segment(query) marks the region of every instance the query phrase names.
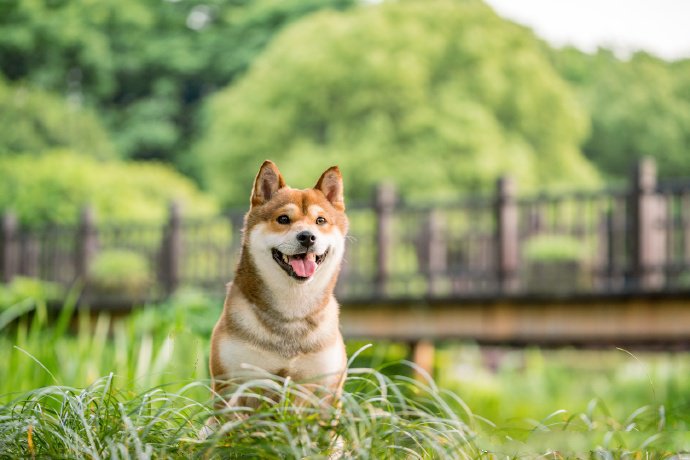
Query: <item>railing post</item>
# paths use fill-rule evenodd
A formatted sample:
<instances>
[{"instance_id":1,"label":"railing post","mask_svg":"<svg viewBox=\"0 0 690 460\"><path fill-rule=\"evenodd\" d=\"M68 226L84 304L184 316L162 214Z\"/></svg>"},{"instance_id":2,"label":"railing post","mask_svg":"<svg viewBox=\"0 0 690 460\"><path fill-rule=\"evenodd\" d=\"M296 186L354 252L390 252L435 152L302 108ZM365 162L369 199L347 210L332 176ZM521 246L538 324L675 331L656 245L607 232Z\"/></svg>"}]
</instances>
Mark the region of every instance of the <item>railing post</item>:
<instances>
[{"instance_id":1,"label":"railing post","mask_svg":"<svg viewBox=\"0 0 690 460\"><path fill-rule=\"evenodd\" d=\"M665 214L665 208L662 198L656 194L657 181L656 164L652 158L643 158L634 168L631 182L630 211L631 263L632 281L635 288L643 290L654 290L662 287L664 282L665 245L666 245L663 223Z\"/></svg>"},{"instance_id":2,"label":"railing post","mask_svg":"<svg viewBox=\"0 0 690 460\"><path fill-rule=\"evenodd\" d=\"M385 297L387 293L387 283L389 276L389 264L393 243L392 218L396 201L396 192L395 187L391 184L381 184L376 187L374 207L377 215L376 242L377 249L375 290L377 295L381 297Z\"/></svg>"},{"instance_id":3,"label":"railing post","mask_svg":"<svg viewBox=\"0 0 690 460\"><path fill-rule=\"evenodd\" d=\"M2 282L9 283L19 271L19 261L18 222L16 215L8 211L2 215L2 237L0 249L1 253L0 263L2 263Z\"/></svg>"},{"instance_id":4,"label":"railing post","mask_svg":"<svg viewBox=\"0 0 690 460\"><path fill-rule=\"evenodd\" d=\"M433 340L423 338L410 343L411 353L411 360L419 368L414 371L414 378L418 381L427 382L427 375L433 379L435 355L435 346Z\"/></svg>"},{"instance_id":5,"label":"railing post","mask_svg":"<svg viewBox=\"0 0 690 460\"><path fill-rule=\"evenodd\" d=\"M683 250L683 262L686 266L690 264L690 192L684 192L681 202L681 217L684 247Z\"/></svg>"},{"instance_id":6,"label":"railing post","mask_svg":"<svg viewBox=\"0 0 690 460\"><path fill-rule=\"evenodd\" d=\"M495 205L496 225L496 265L498 286L502 293L511 293L517 289L517 274L519 254L518 210L516 200L516 188L514 180L509 177L502 177L497 180Z\"/></svg>"},{"instance_id":7,"label":"railing post","mask_svg":"<svg viewBox=\"0 0 690 460\"><path fill-rule=\"evenodd\" d=\"M597 240L598 244L597 251L597 268L595 271L597 274L596 283L597 289L607 290L611 290L614 285L615 261L615 256L614 239L615 235L614 228L614 209L608 209L603 211L599 215L599 219Z\"/></svg>"},{"instance_id":8,"label":"railing post","mask_svg":"<svg viewBox=\"0 0 690 460\"><path fill-rule=\"evenodd\" d=\"M429 213L427 222L423 234L423 240L420 242L424 245L423 252L428 280L428 292L431 296L440 294L443 289L443 285L442 281L447 269L447 249L445 233L445 222L444 215L437 209L432 209Z\"/></svg>"},{"instance_id":9,"label":"railing post","mask_svg":"<svg viewBox=\"0 0 690 460\"><path fill-rule=\"evenodd\" d=\"M162 281L165 293L169 296L174 293L179 285L180 279L180 268L182 245L181 220L181 209L179 203L172 202L169 209L169 216L167 226L165 227L161 250L161 269Z\"/></svg>"},{"instance_id":10,"label":"railing post","mask_svg":"<svg viewBox=\"0 0 690 460\"><path fill-rule=\"evenodd\" d=\"M81 212L79 224L77 230L75 246L76 250L75 271L76 279L87 280L89 273L90 264L97 252L98 248L98 238L94 212L92 206L86 206Z\"/></svg>"}]
</instances>

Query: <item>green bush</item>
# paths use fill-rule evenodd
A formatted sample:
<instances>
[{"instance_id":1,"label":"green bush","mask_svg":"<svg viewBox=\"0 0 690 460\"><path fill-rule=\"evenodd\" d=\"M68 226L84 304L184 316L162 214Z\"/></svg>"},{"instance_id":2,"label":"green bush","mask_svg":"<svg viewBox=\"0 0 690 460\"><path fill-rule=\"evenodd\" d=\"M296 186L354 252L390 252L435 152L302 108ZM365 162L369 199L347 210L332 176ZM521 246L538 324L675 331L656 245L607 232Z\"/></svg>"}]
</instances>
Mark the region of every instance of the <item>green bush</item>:
<instances>
[{"instance_id":1,"label":"green bush","mask_svg":"<svg viewBox=\"0 0 690 460\"><path fill-rule=\"evenodd\" d=\"M523 254L527 269L523 271L523 281L527 290L533 292L562 294L590 288L591 284L591 274L586 270L587 254L585 244L573 237L565 235L538 235L527 241Z\"/></svg>"},{"instance_id":2,"label":"green bush","mask_svg":"<svg viewBox=\"0 0 690 460\"><path fill-rule=\"evenodd\" d=\"M582 262L586 257L586 253L584 244L573 237L562 235L540 235L530 239L526 244L523 255L526 261L531 262Z\"/></svg>"},{"instance_id":3,"label":"green bush","mask_svg":"<svg viewBox=\"0 0 690 460\"><path fill-rule=\"evenodd\" d=\"M149 287L152 280L149 264L145 257L134 251L119 249L112 249L101 252L96 256L89 269L89 284L103 294L114 294L126 296L140 296Z\"/></svg>"},{"instance_id":4,"label":"green bush","mask_svg":"<svg viewBox=\"0 0 690 460\"><path fill-rule=\"evenodd\" d=\"M71 151L62 150L46 152L40 155L25 155L0 158L0 211L14 210L24 226L35 227L47 224L75 224L84 205L93 205L98 222L119 221L130 221L161 223L166 219L171 201L178 199L185 217L200 217L214 215L218 209L214 200L200 191L193 182L178 173L171 166L150 162L140 162L100 161Z\"/></svg>"},{"instance_id":5,"label":"green bush","mask_svg":"<svg viewBox=\"0 0 690 460\"><path fill-rule=\"evenodd\" d=\"M95 113L76 104L72 104L50 93L22 85L7 85L0 76L0 156L10 154L20 154L39 151L49 148L70 148L100 159L113 159L117 156L114 146L109 139L108 134Z\"/></svg>"},{"instance_id":6,"label":"green bush","mask_svg":"<svg viewBox=\"0 0 690 460\"><path fill-rule=\"evenodd\" d=\"M0 286L0 310L6 309L23 301L29 300L43 302L62 299L65 295L64 288L59 284L28 277L15 277L11 282Z\"/></svg>"}]
</instances>

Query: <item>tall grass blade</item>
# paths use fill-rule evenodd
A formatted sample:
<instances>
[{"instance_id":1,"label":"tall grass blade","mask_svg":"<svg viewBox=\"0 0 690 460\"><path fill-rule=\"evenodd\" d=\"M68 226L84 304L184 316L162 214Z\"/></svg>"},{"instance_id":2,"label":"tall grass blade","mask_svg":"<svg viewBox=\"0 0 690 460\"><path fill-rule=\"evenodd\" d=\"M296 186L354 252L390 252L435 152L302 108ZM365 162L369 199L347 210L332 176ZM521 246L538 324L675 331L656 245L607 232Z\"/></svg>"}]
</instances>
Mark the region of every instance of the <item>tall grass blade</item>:
<instances>
[{"instance_id":1,"label":"tall grass blade","mask_svg":"<svg viewBox=\"0 0 690 460\"><path fill-rule=\"evenodd\" d=\"M23 316L27 313L34 309L36 304L33 299L26 299L8 308L0 314L0 331L17 319Z\"/></svg>"},{"instance_id":2,"label":"tall grass blade","mask_svg":"<svg viewBox=\"0 0 690 460\"><path fill-rule=\"evenodd\" d=\"M60 385L59 381L56 377L43 363L30 353L22 348L16 345L13 347L26 355L38 364L52 379L55 383L55 384Z\"/></svg>"},{"instance_id":3,"label":"tall grass blade","mask_svg":"<svg viewBox=\"0 0 690 460\"><path fill-rule=\"evenodd\" d=\"M83 283L77 283L74 284L67 294L61 308L57 319L53 327L53 335L55 341L62 337L66 333L76 308L80 294L83 289Z\"/></svg>"}]
</instances>

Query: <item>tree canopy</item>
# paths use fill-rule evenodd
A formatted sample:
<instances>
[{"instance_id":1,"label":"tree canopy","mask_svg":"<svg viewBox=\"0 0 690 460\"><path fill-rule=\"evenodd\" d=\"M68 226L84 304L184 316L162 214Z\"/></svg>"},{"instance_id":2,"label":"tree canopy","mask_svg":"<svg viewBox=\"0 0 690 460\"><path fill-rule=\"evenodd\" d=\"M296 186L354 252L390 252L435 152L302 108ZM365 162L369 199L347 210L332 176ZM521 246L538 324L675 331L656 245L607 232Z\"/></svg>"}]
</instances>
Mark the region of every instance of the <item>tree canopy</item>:
<instances>
[{"instance_id":1,"label":"tree canopy","mask_svg":"<svg viewBox=\"0 0 690 460\"><path fill-rule=\"evenodd\" d=\"M195 133L196 106L205 95L230 83L248 67L254 58L283 26L315 10L326 8L347 8L354 0L190 0L186 1L92 0L27 1L0 2L0 70L10 81L18 81L77 100L97 110L110 130L114 142L125 158L167 160L190 173L195 171L194 160L184 156L189 140Z\"/></svg>"},{"instance_id":2,"label":"tree canopy","mask_svg":"<svg viewBox=\"0 0 690 460\"><path fill-rule=\"evenodd\" d=\"M579 99L587 108L591 118L592 131L583 147L584 153L603 172L610 177L624 177L634 162L645 155L657 159L659 172L662 177L687 176L690 169L690 59L669 63L645 53L634 54L629 60L621 60L608 50L600 50L594 55L587 54L572 48L552 52L552 57L557 69L576 89Z\"/></svg>"},{"instance_id":3,"label":"tree canopy","mask_svg":"<svg viewBox=\"0 0 690 460\"><path fill-rule=\"evenodd\" d=\"M95 157L103 159L117 157L116 152L107 131L102 125L96 114L89 110L49 93L22 85L7 85L0 76L0 156L11 154L18 154L41 151L47 148L64 147L86 152Z\"/></svg>"},{"instance_id":4,"label":"tree canopy","mask_svg":"<svg viewBox=\"0 0 690 460\"><path fill-rule=\"evenodd\" d=\"M427 198L458 194L458 189L477 190L488 188L499 174L510 173L518 178L522 190L560 185L585 186L597 183L598 174L578 149L588 132L587 115L568 86L551 67L537 39L526 29L499 18L492 10L478 2L436 1L432 3L400 2L366 6L342 12L319 12L294 24L274 39L242 80L213 96L205 112L203 136L195 151L204 165L208 186L227 203L244 203L256 169L263 158L273 158L294 186L309 186L324 167L338 162L347 175L351 198L368 197L371 185L384 180L395 181L408 196Z\"/></svg>"},{"instance_id":5,"label":"tree canopy","mask_svg":"<svg viewBox=\"0 0 690 460\"><path fill-rule=\"evenodd\" d=\"M277 161L292 185L308 187L324 168L339 163L347 177L349 197L367 198L373 183L393 180L408 197L435 198L486 189L500 173L516 175L521 192L561 185L576 189L599 183L598 171L608 178L624 178L634 160L646 154L657 158L661 177L688 176L690 163L690 59L671 63L640 53L624 60L605 50L591 55L572 49L554 50L527 29L500 18L480 0L365 2L354 0L196 0L141 2L137 0L25 0L0 3L0 156L42 152L53 147L75 151L95 158L162 161L208 187L227 204L243 204L259 163L268 157Z\"/></svg>"}]
</instances>

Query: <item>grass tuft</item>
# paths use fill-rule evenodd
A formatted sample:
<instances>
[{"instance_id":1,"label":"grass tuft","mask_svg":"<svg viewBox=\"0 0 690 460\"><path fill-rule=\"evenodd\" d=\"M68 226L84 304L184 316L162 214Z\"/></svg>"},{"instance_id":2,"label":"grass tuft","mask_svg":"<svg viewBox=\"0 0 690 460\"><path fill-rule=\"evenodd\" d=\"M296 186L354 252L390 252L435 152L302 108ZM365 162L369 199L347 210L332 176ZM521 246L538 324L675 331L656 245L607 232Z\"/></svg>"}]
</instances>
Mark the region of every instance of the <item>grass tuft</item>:
<instances>
[{"instance_id":1,"label":"grass tuft","mask_svg":"<svg viewBox=\"0 0 690 460\"><path fill-rule=\"evenodd\" d=\"M0 408L0 452L10 457L21 458L39 457L56 458L151 458L155 452L157 457L174 452L181 436L193 434L199 425L199 419L209 412L206 406L186 396L191 386L171 394L160 388L155 388L137 395L117 391L112 374L98 380L88 388L80 389L56 385L31 391Z\"/></svg>"},{"instance_id":2,"label":"grass tuft","mask_svg":"<svg viewBox=\"0 0 690 460\"><path fill-rule=\"evenodd\" d=\"M212 401L199 402L191 396L201 387L211 393L206 382L196 382L172 393L160 387L138 394L118 391L112 374L83 389L54 385L31 391L0 408L0 451L11 457L89 458L157 458L169 456L190 456L234 458L325 458L336 454L346 458L476 458L479 453L473 442L474 434L468 422L471 415L463 412L454 399L447 399L433 386L402 377L390 377L372 369L351 369L339 406L325 404L313 388L273 376L239 384L229 399L254 398L263 402L256 408L237 406L214 411ZM207 435L206 421L213 418L221 420ZM464 421L458 414L469 416Z\"/></svg>"},{"instance_id":3,"label":"grass tuft","mask_svg":"<svg viewBox=\"0 0 690 460\"><path fill-rule=\"evenodd\" d=\"M605 353L581 352L505 351L501 366L488 371L471 345L461 347L462 357L450 359L452 348L439 349L439 385L411 363L396 360L406 353L404 346L379 344L351 350L348 376L338 408L323 403L331 395L274 375L237 385L232 396L239 402L262 401L257 409L243 406L215 410L207 375L208 338L220 306L193 296L158 307L141 308L123 319L101 314L95 317L69 301L56 317L48 312L45 302L24 302L0 312L0 351L0 458L258 458L531 458L685 458L690 450L690 424L687 375L690 365L687 354L637 356L624 350ZM221 421L210 429L205 424L213 416Z\"/></svg>"}]
</instances>

